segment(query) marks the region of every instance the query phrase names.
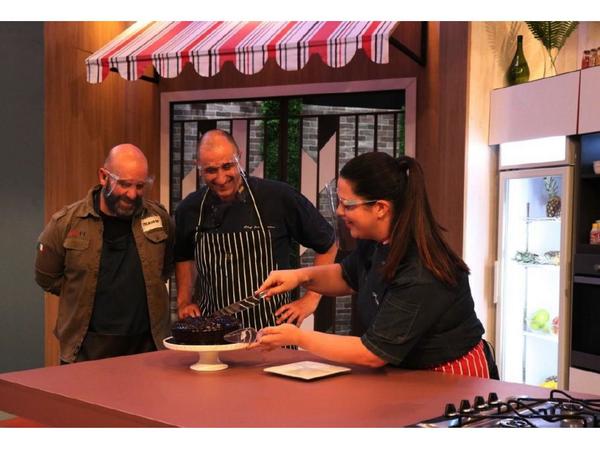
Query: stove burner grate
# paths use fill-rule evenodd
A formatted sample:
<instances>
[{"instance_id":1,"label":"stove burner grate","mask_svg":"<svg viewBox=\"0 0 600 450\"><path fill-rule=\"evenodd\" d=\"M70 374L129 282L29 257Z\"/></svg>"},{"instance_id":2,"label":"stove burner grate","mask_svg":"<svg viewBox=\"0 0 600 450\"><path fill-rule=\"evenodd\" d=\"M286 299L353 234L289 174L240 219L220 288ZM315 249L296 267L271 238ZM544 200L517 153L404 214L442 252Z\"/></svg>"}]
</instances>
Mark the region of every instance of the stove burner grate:
<instances>
[{"instance_id":1,"label":"stove burner grate","mask_svg":"<svg viewBox=\"0 0 600 450\"><path fill-rule=\"evenodd\" d=\"M499 401L496 393L490 393L487 402L480 396L475 397L473 408L468 400L462 400L458 408L452 403L447 404L444 415L413 425L419 427L451 428L458 427L491 427L514 428L559 427L565 428L588 427L596 428L600 427L600 399L579 399L559 390L552 390L547 398L536 398L524 396L507 398L505 402Z\"/></svg>"},{"instance_id":2,"label":"stove burner grate","mask_svg":"<svg viewBox=\"0 0 600 450\"><path fill-rule=\"evenodd\" d=\"M498 426L502 428L533 428L534 426L528 421L524 419L520 418L506 418L498 421Z\"/></svg>"}]
</instances>

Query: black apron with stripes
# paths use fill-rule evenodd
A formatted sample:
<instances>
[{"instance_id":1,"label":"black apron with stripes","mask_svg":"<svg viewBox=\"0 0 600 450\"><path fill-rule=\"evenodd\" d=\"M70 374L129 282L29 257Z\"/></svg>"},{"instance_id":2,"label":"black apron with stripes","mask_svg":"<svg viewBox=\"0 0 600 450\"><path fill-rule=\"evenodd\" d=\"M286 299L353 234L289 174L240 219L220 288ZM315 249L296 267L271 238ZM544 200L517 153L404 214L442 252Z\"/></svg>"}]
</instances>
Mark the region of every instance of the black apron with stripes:
<instances>
[{"instance_id":1,"label":"black apron with stripes","mask_svg":"<svg viewBox=\"0 0 600 450\"><path fill-rule=\"evenodd\" d=\"M252 295L268 276L271 271L277 269L277 264L274 262L271 235L270 231L264 226L253 195L249 185L245 182L261 227L248 227L245 231L224 233L214 232L201 232L201 226L204 203L208 192L208 188L202 199L198 224L195 239L195 256L198 272L198 302L203 315L210 315L215 311L237 301ZM290 293L285 293L264 301L252 309L240 312L236 316L242 323L242 327L253 327L257 329L275 325L275 311L284 304L290 302Z\"/></svg>"}]
</instances>

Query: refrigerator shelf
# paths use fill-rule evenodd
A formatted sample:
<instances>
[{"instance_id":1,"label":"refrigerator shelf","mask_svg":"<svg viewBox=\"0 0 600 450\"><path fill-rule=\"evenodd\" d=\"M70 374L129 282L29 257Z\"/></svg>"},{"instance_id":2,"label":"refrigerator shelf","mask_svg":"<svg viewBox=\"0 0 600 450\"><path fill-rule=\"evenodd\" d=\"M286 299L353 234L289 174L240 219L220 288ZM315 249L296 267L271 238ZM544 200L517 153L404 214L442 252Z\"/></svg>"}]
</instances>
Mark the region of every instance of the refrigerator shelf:
<instances>
[{"instance_id":1,"label":"refrigerator shelf","mask_svg":"<svg viewBox=\"0 0 600 450\"><path fill-rule=\"evenodd\" d=\"M554 343L558 343L558 335L550 333L544 333L524 330L523 333L524 336L548 341Z\"/></svg>"},{"instance_id":2,"label":"refrigerator shelf","mask_svg":"<svg viewBox=\"0 0 600 450\"><path fill-rule=\"evenodd\" d=\"M526 268L538 268L545 267L543 268L552 267L556 267L556 268L560 267L560 264L556 264L538 263L523 263L516 261L514 261L517 265Z\"/></svg>"},{"instance_id":3,"label":"refrigerator shelf","mask_svg":"<svg viewBox=\"0 0 600 450\"><path fill-rule=\"evenodd\" d=\"M523 219L526 223L539 222L552 222L550 223L560 222L561 220L560 216L558 217L526 217Z\"/></svg>"}]
</instances>

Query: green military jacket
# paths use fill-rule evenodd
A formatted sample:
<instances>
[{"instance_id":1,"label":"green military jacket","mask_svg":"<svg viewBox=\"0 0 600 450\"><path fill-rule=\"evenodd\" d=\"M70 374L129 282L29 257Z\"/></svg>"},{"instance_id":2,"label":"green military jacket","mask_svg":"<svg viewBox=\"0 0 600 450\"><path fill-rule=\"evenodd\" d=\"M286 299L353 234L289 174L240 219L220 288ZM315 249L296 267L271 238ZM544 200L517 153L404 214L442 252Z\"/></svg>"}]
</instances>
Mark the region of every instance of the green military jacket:
<instances>
[{"instance_id":1,"label":"green military jacket","mask_svg":"<svg viewBox=\"0 0 600 450\"><path fill-rule=\"evenodd\" d=\"M85 198L63 208L54 214L39 238L35 264L35 280L45 290L60 297L58 315L54 333L59 340L61 360L68 362L74 361L88 329L92 313L102 249L103 221L94 208L93 195L102 187L98 185L89 191ZM168 292L165 284L173 269L173 248L175 232L173 224L166 209L156 201L144 200L142 210L132 221L133 232L145 282L151 332L157 348L163 348L162 340L169 335L170 325Z\"/></svg>"}]
</instances>

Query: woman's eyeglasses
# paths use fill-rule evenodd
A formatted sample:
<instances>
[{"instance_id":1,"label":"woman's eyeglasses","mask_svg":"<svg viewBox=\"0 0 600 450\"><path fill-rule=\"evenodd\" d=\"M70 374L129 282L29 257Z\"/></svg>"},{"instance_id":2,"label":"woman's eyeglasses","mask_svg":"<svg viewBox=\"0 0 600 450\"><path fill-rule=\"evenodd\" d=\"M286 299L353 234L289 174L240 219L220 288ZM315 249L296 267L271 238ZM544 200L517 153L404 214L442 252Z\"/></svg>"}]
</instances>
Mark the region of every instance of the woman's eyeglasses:
<instances>
[{"instance_id":1,"label":"woman's eyeglasses","mask_svg":"<svg viewBox=\"0 0 600 450\"><path fill-rule=\"evenodd\" d=\"M342 199L338 197L338 206L342 206L343 209L349 211L354 209L358 206L363 205L376 203L379 200L350 200Z\"/></svg>"}]
</instances>

